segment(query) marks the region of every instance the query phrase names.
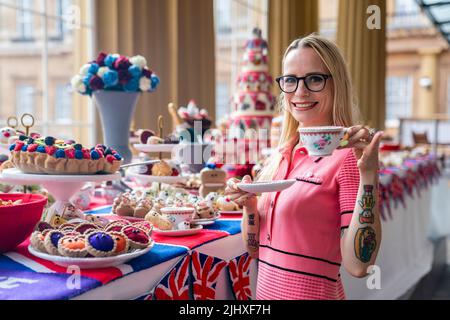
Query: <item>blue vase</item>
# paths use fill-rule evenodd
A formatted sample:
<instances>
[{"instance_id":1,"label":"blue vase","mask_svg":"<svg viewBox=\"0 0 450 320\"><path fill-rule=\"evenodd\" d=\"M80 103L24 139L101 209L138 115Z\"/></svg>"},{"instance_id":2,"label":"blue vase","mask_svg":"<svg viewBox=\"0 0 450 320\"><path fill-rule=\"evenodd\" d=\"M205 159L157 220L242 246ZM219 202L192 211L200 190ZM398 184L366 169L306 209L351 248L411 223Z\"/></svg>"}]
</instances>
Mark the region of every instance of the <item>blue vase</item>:
<instances>
[{"instance_id":1,"label":"blue vase","mask_svg":"<svg viewBox=\"0 0 450 320\"><path fill-rule=\"evenodd\" d=\"M140 93L141 92L133 92L111 91L99 90L93 92L92 97L100 115L104 140L105 145L114 149L124 158L124 164L131 162L132 157L132 153L129 146L130 128L132 119Z\"/></svg>"}]
</instances>

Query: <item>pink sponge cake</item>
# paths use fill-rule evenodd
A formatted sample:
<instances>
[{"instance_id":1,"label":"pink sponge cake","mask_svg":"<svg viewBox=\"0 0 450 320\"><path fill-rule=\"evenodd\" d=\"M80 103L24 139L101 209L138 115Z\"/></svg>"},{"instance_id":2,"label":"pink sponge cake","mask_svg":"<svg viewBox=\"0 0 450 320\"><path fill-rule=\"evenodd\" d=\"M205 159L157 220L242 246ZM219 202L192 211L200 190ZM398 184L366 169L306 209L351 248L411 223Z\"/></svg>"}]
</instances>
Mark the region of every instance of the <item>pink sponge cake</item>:
<instances>
[{"instance_id":1,"label":"pink sponge cake","mask_svg":"<svg viewBox=\"0 0 450 320\"><path fill-rule=\"evenodd\" d=\"M83 174L114 173L119 169L122 162L122 157L113 149L99 144L90 149L85 148L80 144L70 141L58 140L52 137L40 137L35 139L25 136L20 136L20 138L10 145L11 157L11 161L15 167L25 173L64 174Z\"/></svg>"}]
</instances>

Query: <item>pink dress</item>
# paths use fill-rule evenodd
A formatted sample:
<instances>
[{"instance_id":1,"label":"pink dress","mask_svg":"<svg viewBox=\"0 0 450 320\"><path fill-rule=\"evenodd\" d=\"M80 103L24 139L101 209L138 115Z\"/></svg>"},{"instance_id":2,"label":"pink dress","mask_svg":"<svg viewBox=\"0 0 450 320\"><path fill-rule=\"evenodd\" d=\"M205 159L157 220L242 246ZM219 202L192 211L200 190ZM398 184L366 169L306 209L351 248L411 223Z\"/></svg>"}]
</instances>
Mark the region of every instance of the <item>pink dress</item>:
<instances>
[{"instance_id":1,"label":"pink dress","mask_svg":"<svg viewBox=\"0 0 450 320\"><path fill-rule=\"evenodd\" d=\"M299 181L289 188L277 193L265 193L257 203L260 216L260 242L256 298L266 300L292 299L346 299L339 272L341 266L340 239L341 229L348 228L352 217L359 185L359 172L352 149L335 150L332 156L320 158L308 156L305 149L301 148L296 151L291 165L291 149L279 150L283 156L274 180L298 178Z\"/></svg>"}]
</instances>

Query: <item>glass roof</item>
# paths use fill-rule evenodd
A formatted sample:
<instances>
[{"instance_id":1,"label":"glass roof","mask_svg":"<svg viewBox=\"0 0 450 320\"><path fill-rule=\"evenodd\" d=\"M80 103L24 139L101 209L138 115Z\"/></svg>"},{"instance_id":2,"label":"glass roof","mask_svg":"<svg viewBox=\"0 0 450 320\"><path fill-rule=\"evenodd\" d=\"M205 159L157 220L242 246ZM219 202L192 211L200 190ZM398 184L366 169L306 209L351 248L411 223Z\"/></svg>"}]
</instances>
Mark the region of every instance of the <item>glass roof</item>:
<instances>
[{"instance_id":1,"label":"glass roof","mask_svg":"<svg viewBox=\"0 0 450 320\"><path fill-rule=\"evenodd\" d=\"M420 7L424 9L425 12L432 22L438 29L447 40L450 45L450 0L416 0Z\"/></svg>"}]
</instances>

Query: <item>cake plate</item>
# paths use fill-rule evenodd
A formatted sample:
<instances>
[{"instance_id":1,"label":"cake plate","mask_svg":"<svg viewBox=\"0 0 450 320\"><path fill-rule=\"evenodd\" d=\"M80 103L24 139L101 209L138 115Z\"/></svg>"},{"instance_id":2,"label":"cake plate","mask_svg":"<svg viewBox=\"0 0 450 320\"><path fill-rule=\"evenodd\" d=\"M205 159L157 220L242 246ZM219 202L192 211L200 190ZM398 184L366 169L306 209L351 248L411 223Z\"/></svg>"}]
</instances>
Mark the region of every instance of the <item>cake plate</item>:
<instances>
[{"instance_id":1,"label":"cake plate","mask_svg":"<svg viewBox=\"0 0 450 320\"><path fill-rule=\"evenodd\" d=\"M180 182L185 182L187 179L187 177L180 176L158 176L141 174L130 171L127 171L127 176L132 177L139 181L140 184L152 183L154 182L159 183L174 184Z\"/></svg>"},{"instance_id":2,"label":"cake plate","mask_svg":"<svg viewBox=\"0 0 450 320\"><path fill-rule=\"evenodd\" d=\"M148 153L154 153L169 152L173 152L171 151L179 145L177 144L135 144L133 145L135 149L141 152Z\"/></svg>"},{"instance_id":3,"label":"cake plate","mask_svg":"<svg viewBox=\"0 0 450 320\"><path fill-rule=\"evenodd\" d=\"M82 188L86 182L93 182L114 181L122 179L120 173L110 174L84 175L58 175L36 174L26 174L15 168L3 170L1 180L9 183L25 185L40 184L55 198L55 202L47 211L42 220L56 226L75 218L80 218L84 219L85 215L70 202L71 197Z\"/></svg>"}]
</instances>

